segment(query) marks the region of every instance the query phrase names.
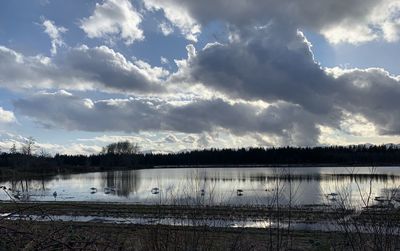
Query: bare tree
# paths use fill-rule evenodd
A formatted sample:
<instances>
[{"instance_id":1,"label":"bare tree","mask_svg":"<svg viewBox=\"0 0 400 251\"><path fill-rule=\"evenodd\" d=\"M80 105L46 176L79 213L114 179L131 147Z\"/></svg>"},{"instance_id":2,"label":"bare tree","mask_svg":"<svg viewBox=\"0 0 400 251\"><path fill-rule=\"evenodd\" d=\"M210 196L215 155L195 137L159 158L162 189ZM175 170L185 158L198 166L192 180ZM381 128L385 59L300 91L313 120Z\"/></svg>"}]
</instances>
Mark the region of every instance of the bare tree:
<instances>
[{"instance_id":1,"label":"bare tree","mask_svg":"<svg viewBox=\"0 0 400 251\"><path fill-rule=\"evenodd\" d=\"M40 151L40 156L42 157L46 157L47 158L51 157L51 154L50 153L45 150L47 149L41 148Z\"/></svg>"},{"instance_id":2,"label":"bare tree","mask_svg":"<svg viewBox=\"0 0 400 251\"><path fill-rule=\"evenodd\" d=\"M34 146L36 142L34 138L33 137L29 137L29 138L25 140L24 144L22 146L21 150L24 155L32 155L32 154L34 147Z\"/></svg>"},{"instance_id":3,"label":"bare tree","mask_svg":"<svg viewBox=\"0 0 400 251\"><path fill-rule=\"evenodd\" d=\"M16 144L14 142L12 146L10 149L10 153L12 154L16 154L17 152Z\"/></svg>"}]
</instances>

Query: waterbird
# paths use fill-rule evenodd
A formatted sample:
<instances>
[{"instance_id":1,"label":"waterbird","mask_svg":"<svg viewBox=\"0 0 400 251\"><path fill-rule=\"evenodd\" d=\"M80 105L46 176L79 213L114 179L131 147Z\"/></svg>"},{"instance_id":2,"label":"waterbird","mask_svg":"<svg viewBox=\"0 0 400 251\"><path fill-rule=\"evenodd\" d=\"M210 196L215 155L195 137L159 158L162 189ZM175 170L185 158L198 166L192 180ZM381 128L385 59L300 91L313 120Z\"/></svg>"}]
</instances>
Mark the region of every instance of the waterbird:
<instances>
[{"instance_id":1,"label":"waterbird","mask_svg":"<svg viewBox=\"0 0 400 251\"><path fill-rule=\"evenodd\" d=\"M115 192L116 191L115 187L105 187L104 190L106 191L107 190L109 192Z\"/></svg>"},{"instance_id":2,"label":"waterbird","mask_svg":"<svg viewBox=\"0 0 400 251\"><path fill-rule=\"evenodd\" d=\"M241 189L237 189L237 196L243 196L243 190Z\"/></svg>"},{"instance_id":3,"label":"waterbird","mask_svg":"<svg viewBox=\"0 0 400 251\"><path fill-rule=\"evenodd\" d=\"M117 189L113 186L110 186L108 187L104 188L108 190L110 191L113 192L117 191L115 190Z\"/></svg>"},{"instance_id":4,"label":"waterbird","mask_svg":"<svg viewBox=\"0 0 400 251\"><path fill-rule=\"evenodd\" d=\"M57 192L55 190L53 193L53 197L56 198L57 196Z\"/></svg>"},{"instance_id":5,"label":"waterbird","mask_svg":"<svg viewBox=\"0 0 400 251\"><path fill-rule=\"evenodd\" d=\"M152 194L158 194L159 192L159 188L155 187L156 188L152 188L151 191Z\"/></svg>"},{"instance_id":6,"label":"waterbird","mask_svg":"<svg viewBox=\"0 0 400 251\"><path fill-rule=\"evenodd\" d=\"M381 196L377 196L377 198L376 196L374 200L379 202L390 201Z\"/></svg>"},{"instance_id":7,"label":"waterbird","mask_svg":"<svg viewBox=\"0 0 400 251\"><path fill-rule=\"evenodd\" d=\"M111 193L111 189L109 187L105 187L104 190L105 195L106 194L110 194Z\"/></svg>"},{"instance_id":8,"label":"waterbird","mask_svg":"<svg viewBox=\"0 0 400 251\"><path fill-rule=\"evenodd\" d=\"M338 195L339 194L333 192L331 193L330 193L326 195L327 197L330 196L334 197Z\"/></svg>"}]
</instances>

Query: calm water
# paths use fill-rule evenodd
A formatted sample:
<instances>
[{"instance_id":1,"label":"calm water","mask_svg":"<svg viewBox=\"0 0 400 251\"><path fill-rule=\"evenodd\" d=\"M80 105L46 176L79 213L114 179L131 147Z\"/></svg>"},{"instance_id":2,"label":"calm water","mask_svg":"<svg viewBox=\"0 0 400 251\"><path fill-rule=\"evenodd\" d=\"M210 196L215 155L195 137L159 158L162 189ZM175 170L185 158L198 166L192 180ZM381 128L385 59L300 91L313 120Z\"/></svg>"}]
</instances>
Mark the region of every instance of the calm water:
<instances>
[{"instance_id":1,"label":"calm water","mask_svg":"<svg viewBox=\"0 0 400 251\"><path fill-rule=\"evenodd\" d=\"M22 180L4 181L0 184L12 189L12 191L0 191L0 200L8 200L19 191L21 200L42 201L93 201L156 204L160 203L189 204L257 204L269 205L277 203L312 204L333 204L343 201L354 206L363 206L361 195L365 198L371 192L372 201L375 196L387 196L400 186L400 167L379 167L374 169L366 167L353 168L337 167L313 167L311 168L196 168L174 169L158 169L104 172L68 175L59 175L49 179L41 180ZM152 194L152 188L159 188L159 194ZM331 193L337 193L337 196L325 196ZM242 195L238 196L238 189L242 190ZM52 195L56 190L57 196Z\"/></svg>"}]
</instances>

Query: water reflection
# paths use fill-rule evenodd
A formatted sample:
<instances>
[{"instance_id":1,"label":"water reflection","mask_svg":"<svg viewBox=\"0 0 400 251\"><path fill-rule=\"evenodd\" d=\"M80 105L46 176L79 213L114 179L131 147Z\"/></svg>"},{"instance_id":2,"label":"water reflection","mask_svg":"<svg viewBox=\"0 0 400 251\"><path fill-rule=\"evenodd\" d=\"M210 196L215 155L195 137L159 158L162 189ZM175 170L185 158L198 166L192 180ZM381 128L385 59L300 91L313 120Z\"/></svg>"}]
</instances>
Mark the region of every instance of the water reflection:
<instances>
[{"instance_id":1,"label":"water reflection","mask_svg":"<svg viewBox=\"0 0 400 251\"><path fill-rule=\"evenodd\" d=\"M400 171L399 167L361 168L331 167L322 167L318 168L210 168L158 169L106 172L66 175L59 175L51 178L31 179L14 179L3 181L0 185L6 185L8 194L4 191L0 193L0 200L8 200L19 191L20 200L34 200L50 201L54 200L67 201L101 201L154 204L161 203L186 204L253 204L270 205L275 203L284 204L309 204L334 203L345 198L348 204L361 205L364 196L385 196L386 191L392 191L399 188L400 183ZM325 195L335 193L342 196L329 197ZM150 192L155 188L159 189L157 193ZM57 196L52 195L57 191Z\"/></svg>"},{"instance_id":2,"label":"water reflection","mask_svg":"<svg viewBox=\"0 0 400 251\"><path fill-rule=\"evenodd\" d=\"M119 196L129 197L129 195L134 194L138 191L140 184L140 173L134 170L132 171L117 171L100 173L100 187L107 188L114 188L115 194Z\"/></svg>"}]
</instances>

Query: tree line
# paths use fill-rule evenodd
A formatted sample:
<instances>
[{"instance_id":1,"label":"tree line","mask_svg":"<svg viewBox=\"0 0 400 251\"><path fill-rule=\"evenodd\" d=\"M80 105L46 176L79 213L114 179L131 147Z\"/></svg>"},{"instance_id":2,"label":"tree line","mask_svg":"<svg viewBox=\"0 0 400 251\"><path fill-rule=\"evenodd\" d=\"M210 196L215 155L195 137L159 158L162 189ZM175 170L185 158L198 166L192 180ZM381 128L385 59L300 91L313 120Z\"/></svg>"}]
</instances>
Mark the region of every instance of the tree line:
<instances>
[{"instance_id":1,"label":"tree line","mask_svg":"<svg viewBox=\"0 0 400 251\"><path fill-rule=\"evenodd\" d=\"M4 169L36 173L56 173L76 171L98 171L118 169L152 168L159 166L213 165L298 165L302 166L311 165L400 165L400 148L394 145L368 146L363 145L351 146L305 147L283 147L261 148L221 149L206 149L164 154L160 153L140 153L139 145L126 141L113 143L104 147L100 153L91 155L69 155L57 154L53 156L44 153L38 154L31 154L34 144L33 140L28 141L18 152L14 145L9 152L0 154L0 170L4 175Z\"/></svg>"}]
</instances>

